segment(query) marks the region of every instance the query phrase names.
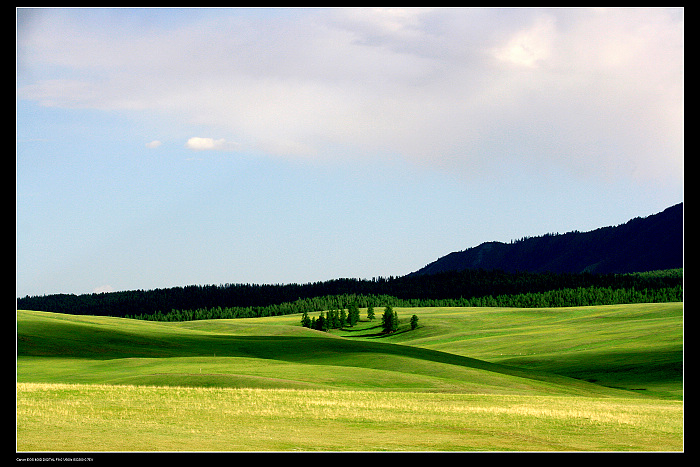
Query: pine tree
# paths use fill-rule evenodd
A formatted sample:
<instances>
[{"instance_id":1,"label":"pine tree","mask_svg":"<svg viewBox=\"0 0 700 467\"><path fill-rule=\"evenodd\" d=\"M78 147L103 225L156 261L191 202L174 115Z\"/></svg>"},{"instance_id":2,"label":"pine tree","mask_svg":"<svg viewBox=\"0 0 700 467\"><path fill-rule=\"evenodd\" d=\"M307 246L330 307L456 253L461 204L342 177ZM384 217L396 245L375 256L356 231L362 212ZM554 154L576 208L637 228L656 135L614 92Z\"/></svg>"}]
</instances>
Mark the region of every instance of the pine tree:
<instances>
[{"instance_id":1,"label":"pine tree","mask_svg":"<svg viewBox=\"0 0 700 467\"><path fill-rule=\"evenodd\" d=\"M384 312L382 318L382 327L384 333L390 333L396 331L398 328L398 316L397 314L390 305L385 307Z\"/></svg>"},{"instance_id":2,"label":"pine tree","mask_svg":"<svg viewBox=\"0 0 700 467\"><path fill-rule=\"evenodd\" d=\"M368 320L373 321L375 318L374 308L370 303L368 306L367 312L367 316Z\"/></svg>"},{"instance_id":3,"label":"pine tree","mask_svg":"<svg viewBox=\"0 0 700 467\"><path fill-rule=\"evenodd\" d=\"M311 320L308 315L307 311L305 310L303 313L301 320L301 324L302 326L307 328L311 327Z\"/></svg>"},{"instance_id":4,"label":"pine tree","mask_svg":"<svg viewBox=\"0 0 700 467\"><path fill-rule=\"evenodd\" d=\"M316 328L317 330L326 331L328 330L328 319L325 317L323 312L321 312L317 320L316 321Z\"/></svg>"},{"instance_id":5,"label":"pine tree","mask_svg":"<svg viewBox=\"0 0 700 467\"><path fill-rule=\"evenodd\" d=\"M340 310L329 310L328 321L328 327L331 329L337 329L341 327L340 318Z\"/></svg>"},{"instance_id":6,"label":"pine tree","mask_svg":"<svg viewBox=\"0 0 700 467\"><path fill-rule=\"evenodd\" d=\"M417 315L414 314L411 318L410 325L412 330L416 329L416 328L418 324L418 319Z\"/></svg>"},{"instance_id":7,"label":"pine tree","mask_svg":"<svg viewBox=\"0 0 700 467\"><path fill-rule=\"evenodd\" d=\"M348 307L348 312L347 321L350 326L354 326L359 320L359 308L357 304L355 303L351 303Z\"/></svg>"},{"instance_id":8,"label":"pine tree","mask_svg":"<svg viewBox=\"0 0 700 467\"><path fill-rule=\"evenodd\" d=\"M382 319L382 328L385 333L389 332L390 327L391 315L392 313L391 306L386 306L384 310L384 312L381 319Z\"/></svg>"}]
</instances>

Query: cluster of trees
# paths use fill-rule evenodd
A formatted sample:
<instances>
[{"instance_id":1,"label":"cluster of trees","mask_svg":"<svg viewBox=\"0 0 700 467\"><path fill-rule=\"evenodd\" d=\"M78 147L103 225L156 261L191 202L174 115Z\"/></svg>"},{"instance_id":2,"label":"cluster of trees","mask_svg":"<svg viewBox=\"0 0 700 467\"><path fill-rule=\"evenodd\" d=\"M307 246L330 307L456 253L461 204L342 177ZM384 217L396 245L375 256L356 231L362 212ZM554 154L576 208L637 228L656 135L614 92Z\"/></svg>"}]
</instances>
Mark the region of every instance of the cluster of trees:
<instances>
[{"instance_id":1,"label":"cluster of trees","mask_svg":"<svg viewBox=\"0 0 700 467\"><path fill-rule=\"evenodd\" d=\"M392 333L398 331L399 323L398 314L394 311L392 306L386 306L383 313L382 318L382 329L384 333ZM411 330L417 329L418 323L418 317L414 313L410 320L410 324Z\"/></svg>"},{"instance_id":2,"label":"cluster of trees","mask_svg":"<svg viewBox=\"0 0 700 467\"><path fill-rule=\"evenodd\" d=\"M318 318L310 317L308 313L304 311L301 318L301 325L307 328L324 331L331 329L340 329L347 326L352 327L359 321L360 317L359 306L355 303L351 303L346 314L345 309L333 309L320 313ZM399 322L398 315L391 305L387 305L384 310L381 321L382 332L387 334L392 333L398 330ZM367 319L372 322L375 318L374 307L370 304L367 308ZM411 330L416 329L418 321L417 315L413 315L410 322Z\"/></svg>"},{"instance_id":3,"label":"cluster of trees","mask_svg":"<svg viewBox=\"0 0 700 467\"><path fill-rule=\"evenodd\" d=\"M321 312L318 318L313 317L309 317L308 311L304 309L301 320L301 325L308 328L325 331L332 329L339 329L347 326L352 327L360 320L360 313L359 306L354 301L348 304L347 314L345 308L333 308L328 310L325 314ZM369 320L374 320L374 309L371 305L368 309L367 316Z\"/></svg>"}]
</instances>

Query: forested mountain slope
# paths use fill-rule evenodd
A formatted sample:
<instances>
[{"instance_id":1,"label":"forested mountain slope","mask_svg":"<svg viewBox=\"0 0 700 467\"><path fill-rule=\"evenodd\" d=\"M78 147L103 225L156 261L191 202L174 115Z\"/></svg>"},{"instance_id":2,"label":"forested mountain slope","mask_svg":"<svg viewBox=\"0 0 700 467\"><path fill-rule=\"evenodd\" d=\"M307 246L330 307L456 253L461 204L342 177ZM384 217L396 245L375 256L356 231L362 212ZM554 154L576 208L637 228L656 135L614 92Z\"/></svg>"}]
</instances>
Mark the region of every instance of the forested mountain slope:
<instances>
[{"instance_id":1,"label":"forested mountain slope","mask_svg":"<svg viewBox=\"0 0 700 467\"><path fill-rule=\"evenodd\" d=\"M683 268L683 202L645 218L635 218L622 225L601 228L587 232L575 231L563 234L547 234L542 236L526 238L509 243L489 242L458 252L451 253L420 269L412 274L426 274L473 269L498 269L508 272L524 271L533 272L575 273L587 272L605 274L616 274L676 268Z\"/></svg>"}]
</instances>

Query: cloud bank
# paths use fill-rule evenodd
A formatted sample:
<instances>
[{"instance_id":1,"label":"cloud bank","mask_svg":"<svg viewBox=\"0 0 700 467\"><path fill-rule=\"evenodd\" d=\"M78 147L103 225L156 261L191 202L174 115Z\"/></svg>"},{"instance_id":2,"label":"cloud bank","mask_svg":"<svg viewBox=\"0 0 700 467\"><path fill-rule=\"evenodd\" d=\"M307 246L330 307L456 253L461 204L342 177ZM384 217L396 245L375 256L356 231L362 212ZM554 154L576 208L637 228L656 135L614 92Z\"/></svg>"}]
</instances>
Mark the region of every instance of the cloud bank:
<instances>
[{"instance_id":1,"label":"cloud bank","mask_svg":"<svg viewBox=\"0 0 700 467\"><path fill-rule=\"evenodd\" d=\"M338 157L396 157L474 177L507 166L550 168L582 176L621 177L678 182L682 179L684 142L684 26L682 9L386 9L354 8L350 9L266 10L259 14L226 9L188 21L184 10L170 26L165 21L147 26L137 11L123 10L100 22L86 19L82 10L41 10L18 31L18 97L47 106L157 113L185 124L221 129L226 139L191 138L186 145L194 150L232 148L225 141L236 141L238 150L256 151L288 158L331 159Z\"/></svg>"}]
</instances>

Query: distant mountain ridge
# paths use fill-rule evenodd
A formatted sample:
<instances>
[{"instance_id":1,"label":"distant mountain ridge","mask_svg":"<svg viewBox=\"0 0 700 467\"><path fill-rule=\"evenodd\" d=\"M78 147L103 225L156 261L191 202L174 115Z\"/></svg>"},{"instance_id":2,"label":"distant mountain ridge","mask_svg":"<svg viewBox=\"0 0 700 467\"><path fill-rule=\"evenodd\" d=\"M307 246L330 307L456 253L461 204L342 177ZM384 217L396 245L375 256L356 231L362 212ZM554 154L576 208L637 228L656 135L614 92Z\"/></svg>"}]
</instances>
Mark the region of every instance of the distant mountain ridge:
<instances>
[{"instance_id":1,"label":"distant mountain ridge","mask_svg":"<svg viewBox=\"0 0 700 467\"><path fill-rule=\"evenodd\" d=\"M492 270L497 269L509 272L599 273L603 274L640 272L683 267L683 202L644 218L638 217L618 226L604 227L586 232L575 231L563 234L549 234L527 238L509 243L487 242L475 247L446 255L418 270L410 275L434 274L443 272L476 269Z\"/></svg>"}]
</instances>

